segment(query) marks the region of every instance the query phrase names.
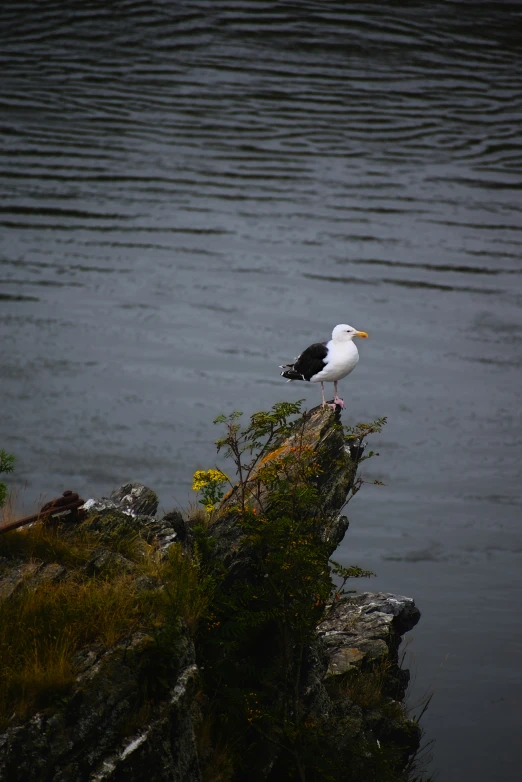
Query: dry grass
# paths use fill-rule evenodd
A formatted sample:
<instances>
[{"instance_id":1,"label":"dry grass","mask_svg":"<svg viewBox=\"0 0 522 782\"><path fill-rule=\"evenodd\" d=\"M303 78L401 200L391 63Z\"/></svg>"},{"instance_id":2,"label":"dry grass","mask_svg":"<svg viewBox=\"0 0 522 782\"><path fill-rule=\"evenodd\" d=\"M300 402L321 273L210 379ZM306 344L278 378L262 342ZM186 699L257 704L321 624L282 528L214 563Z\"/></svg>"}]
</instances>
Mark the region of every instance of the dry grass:
<instances>
[{"instance_id":1,"label":"dry grass","mask_svg":"<svg viewBox=\"0 0 522 782\"><path fill-rule=\"evenodd\" d=\"M369 668L353 670L342 676L335 685L340 693L365 710L380 706L387 700L383 693L392 663L386 657Z\"/></svg>"},{"instance_id":2,"label":"dry grass","mask_svg":"<svg viewBox=\"0 0 522 782\"><path fill-rule=\"evenodd\" d=\"M13 713L24 717L31 709L44 706L66 693L74 681L74 656L80 648L96 642L108 647L144 623L144 613L133 579L126 574L111 581L92 579L82 581L72 577L60 583L42 585L34 590L24 587L16 594L0 603L0 722L6 722Z\"/></svg>"},{"instance_id":3,"label":"dry grass","mask_svg":"<svg viewBox=\"0 0 522 782\"><path fill-rule=\"evenodd\" d=\"M110 549L136 562L146 559L148 554L153 549L137 533L120 526L112 530L109 523L106 530L86 527L80 523L67 521L60 522L47 519L11 531L0 535L0 557L27 559L37 559L44 562L58 562L67 567L75 567L83 565L89 558L95 549L102 547ZM17 509L18 502L16 496L10 493L4 506L0 511L0 528L20 517L20 513ZM105 519L110 521L110 517L106 515Z\"/></svg>"},{"instance_id":4,"label":"dry grass","mask_svg":"<svg viewBox=\"0 0 522 782\"><path fill-rule=\"evenodd\" d=\"M9 490L3 506L0 509L0 527L13 521L21 517L21 513L19 510L19 490Z\"/></svg>"},{"instance_id":5,"label":"dry grass","mask_svg":"<svg viewBox=\"0 0 522 782\"><path fill-rule=\"evenodd\" d=\"M59 528L36 521L32 526L16 529L6 533L0 534L0 555L9 559L17 559L28 560L35 559L47 563L59 563L67 567L77 567L83 565L90 557L94 549L94 542L82 538L65 539L60 533Z\"/></svg>"},{"instance_id":6,"label":"dry grass","mask_svg":"<svg viewBox=\"0 0 522 782\"><path fill-rule=\"evenodd\" d=\"M0 555L13 561L58 563L68 568L66 579L31 588L30 581L7 599L0 602L0 727L5 726L13 715L24 717L38 709L56 704L70 692L76 676L75 659L78 651L93 644L109 647L138 630L151 631L180 616L191 631L195 630L208 602L205 585L201 583L199 563L185 555L180 545L172 545L166 557L161 558L156 550L135 536L123 546L126 555L132 554L136 567L132 573L110 572L98 577L88 577L82 567L96 548L96 541L81 534L62 536L59 531L38 522L32 527L0 535ZM147 576L152 588L145 591L136 583L139 576ZM119 541L115 549L123 553Z\"/></svg>"},{"instance_id":7,"label":"dry grass","mask_svg":"<svg viewBox=\"0 0 522 782\"><path fill-rule=\"evenodd\" d=\"M199 504L191 502L188 506L187 513L187 519L189 526L193 527L197 525L202 525L205 527L209 527L211 517L203 507Z\"/></svg>"},{"instance_id":8,"label":"dry grass","mask_svg":"<svg viewBox=\"0 0 522 782\"><path fill-rule=\"evenodd\" d=\"M202 577L199 563L196 557L191 558L187 556L180 545L172 545L169 550L167 557L157 565L157 576L164 587L159 596L163 602L164 610L179 616L183 619L190 632L195 632L199 621L205 612L212 594L212 584L210 579Z\"/></svg>"}]
</instances>

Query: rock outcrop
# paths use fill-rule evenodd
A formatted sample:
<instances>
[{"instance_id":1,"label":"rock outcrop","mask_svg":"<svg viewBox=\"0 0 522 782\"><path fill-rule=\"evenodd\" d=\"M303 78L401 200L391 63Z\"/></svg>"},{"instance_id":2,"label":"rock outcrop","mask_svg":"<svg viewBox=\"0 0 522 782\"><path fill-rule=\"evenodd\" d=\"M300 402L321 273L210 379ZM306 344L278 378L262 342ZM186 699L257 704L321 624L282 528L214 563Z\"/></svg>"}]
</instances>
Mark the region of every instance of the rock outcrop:
<instances>
[{"instance_id":1,"label":"rock outcrop","mask_svg":"<svg viewBox=\"0 0 522 782\"><path fill-rule=\"evenodd\" d=\"M318 626L317 631L327 652L329 661L327 675L336 676L361 667L366 663L396 655L402 635L413 628L419 620L420 612L411 598L381 593L364 593L341 598L331 606L327 612L327 617Z\"/></svg>"},{"instance_id":2,"label":"rock outcrop","mask_svg":"<svg viewBox=\"0 0 522 782\"><path fill-rule=\"evenodd\" d=\"M161 519L156 518L158 503L157 495L150 489L138 483L129 483L112 492L109 498L90 499L85 502L83 509L88 512L88 516L81 526L86 531L99 532L102 537L118 535L127 536L134 534L139 535L147 542L156 544L163 553L174 542L183 542L186 536L186 528L181 513L174 511L166 515Z\"/></svg>"},{"instance_id":3,"label":"rock outcrop","mask_svg":"<svg viewBox=\"0 0 522 782\"><path fill-rule=\"evenodd\" d=\"M201 782L194 729L197 710L193 702L198 682L193 644L186 638L182 649L178 649L179 670L166 698L158 703L153 713L138 726L128 729L134 720L140 693L140 659L148 643L146 638L136 635L107 651L89 649L77 659L78 674L74 691L63 706L50 714L38 713L29 720L9 729L0 736L0 780L7 782L124 782L141 782L145 779L156 782Z\"/></svg>"},{"instance_id":4,"label":"rock outcrop","mask_svg":"<svg viewBox=\"0 0 522 782\"><path fill-rule=\"evenodd\" d=\"M133 633L123 641L107 649L97 646L81 650L75 661L77 678L68 697L58 699L55 707L36 714L26 721L13 719L13 725L0 735L0 781L5 782L140 782L201 782L195 734L200 715L195 699L198 683L198 671L193 640L181 626L170 654L175 664L162 667L162 694L144 710L143 704L147 673L144 663L151 650L151 637L139 632ZM83 567L87 576L103 577L109 572L133 574L137 565L117 552L103 547L107 542L140 536L164 552L177 536L174 526L177 519L156 520L157 496L141 484L127 484L111 494L110 499L87 501L89 516L74 529L65 525L61 532L64 539L74 534L94 533L100 543ZM24 563L4 557L0 561L0 601L10 598L22 589L31 590L66 578L69 570L60 564L34 561Z\"/></svg>"},{"instance_id":5,"label":"rock outcrop","mask_svg":"<svg viewBox=\"0 0 522 782\"><path fill-rule=\"evenodd\" d=\"M282 441L276 442L272 451L262 461L285 456L298 442L308 444L314 449L318 459L317 485L323 499L325 508L330 509L323 531L324 538L330 542L331 553L335 550L343 538L348 527L348 519L339 513L346 501L347 494L353 483L358 464L352 459L349 448L346 444L338 416L328 408L316 407L301 417L296 423L290 436ZM239 490L235 488L224 500L211 527L211 533L215 546L215 555L230 571L231 576L243 577L249 570L251 552L243 546L245 532L234 520L234 514L228 512L238 501ZM268 493L265 487L260 485L260 500L266 500ZM256 485L257 471L251 477L251 484ZM251 503L253 506L260 505L254 498Z\"/></svg>"},{"instance_id":6,"label":"rock outcrop","mask_svg":"<svg viewBox=\"0 0 522 782\"><path fill-rule=\"evenodd\" d=\"M26 719L13 718L0 738L0 782L190 782L202 782L197 736L202 717L198 688L198 658L192 637L185 626L180 625L173 649L175 660L162 674L161 692L144 706L143 692L147 675L143 662L150 648L150 637L137 631L110 648L93 647L80 650L75 661L76 678L69 695ZM397 651L403 634L413 627L421 615L411 599L392 595L364 593L341 598L329 606L313 640L305 651L299 697L304 709L323 726L325 747L352 757L355 744L362 747L360 779L364 779L365 748L387 742L398 750L397 768L404 764L419 745L419 727L409 720L401 703L409 675L398 666ZM79 523L79 530L96 538L98 545L83 566L86 576L98 578L115 571L144 580L135 563L111 544L115 541L137 537L156 549L163 558L173 543L180 542L189 557L192 537L190 526L176 510L161 519L156 518L157 500L155 493L139 484L127 484L111 494L111 498L85 502L88 517ZM318 485L328 511L322 533L332 553L346 533L348 521L340 512L355 479L357 464L330 409L317 408L299 420L299 437L312 444L319 460ZM229 580L248 578L251 552L245 542L245 533L230 510L237 498L233 492L224 501L210 532L214 555L226 566ZM57 583L67 578L68 570L61 562L24 561L17 555L0 557L0 600L10 600L22 589L36 589L45 583ZM274 782L284 778L285 760L275 742L259 741L256 779ZM379 670L379 694L369 697L365 688L371 687L375 670ZM275 446L278 456L291 446L296 432ZM381 708L383 703L399 705L391 711ZM73 534L64 527L62 536Z\"/></svg>"}]
</instances>

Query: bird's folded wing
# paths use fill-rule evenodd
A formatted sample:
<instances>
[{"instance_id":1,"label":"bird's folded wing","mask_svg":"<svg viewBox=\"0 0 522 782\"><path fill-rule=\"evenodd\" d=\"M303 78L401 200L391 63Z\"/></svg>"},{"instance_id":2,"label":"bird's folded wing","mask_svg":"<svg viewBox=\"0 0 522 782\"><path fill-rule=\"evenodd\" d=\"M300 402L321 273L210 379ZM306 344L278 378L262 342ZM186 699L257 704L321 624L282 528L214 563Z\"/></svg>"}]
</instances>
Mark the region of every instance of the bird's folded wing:
<instances>
[{"instance_id":1,"label":"bird's folded wing","mask_svg":"<svg viewBox=\"0 0 522 782\"><path fill-rule=\"evenodd\" d=\"M326 360L328 353L327 342L315 343L311 345L301 354L293 365L293 369L297 372L302 375L308 380L313 376L323 370L326 364Z\"/></svg>"}]
</instances>

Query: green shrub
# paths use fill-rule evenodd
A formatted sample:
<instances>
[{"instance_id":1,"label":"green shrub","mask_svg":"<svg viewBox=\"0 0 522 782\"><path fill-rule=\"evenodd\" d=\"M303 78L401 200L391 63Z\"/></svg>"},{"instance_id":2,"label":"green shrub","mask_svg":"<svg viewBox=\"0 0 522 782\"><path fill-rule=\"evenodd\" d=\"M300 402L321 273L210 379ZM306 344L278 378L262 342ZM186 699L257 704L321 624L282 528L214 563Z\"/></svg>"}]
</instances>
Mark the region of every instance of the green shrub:
<instances>
[{"instance_id":1,"label":"green shrub","mask_svg":"<svg viewBox=\"0 0 522 782\"><path fill-rule=\"evenodd\" d=\"M14 470L15 457L0 449L0 473L8 473ZM7 495L7 488L6 484L0 481L0 508L4 505Z\"/></svg>"}]
</instances>

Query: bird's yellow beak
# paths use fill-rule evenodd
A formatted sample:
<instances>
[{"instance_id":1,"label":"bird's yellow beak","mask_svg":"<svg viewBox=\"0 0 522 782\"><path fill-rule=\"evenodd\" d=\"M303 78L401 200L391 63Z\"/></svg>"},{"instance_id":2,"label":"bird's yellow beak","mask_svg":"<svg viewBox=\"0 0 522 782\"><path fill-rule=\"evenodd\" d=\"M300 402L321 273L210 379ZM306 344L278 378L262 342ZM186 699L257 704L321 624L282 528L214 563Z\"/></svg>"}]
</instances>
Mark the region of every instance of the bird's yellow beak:
<instances>
[{"instance_id":1,"label":"bird's yellow beak","mask_svg":"<svg viewBox=\"0 0 522 782\"><path fill-rule=\"evenodd\" d=\"M363 338L368 338L368 334L366 332L362 331L356 331L354 336L360 337Z\"/></svg>"}]
</instances>

